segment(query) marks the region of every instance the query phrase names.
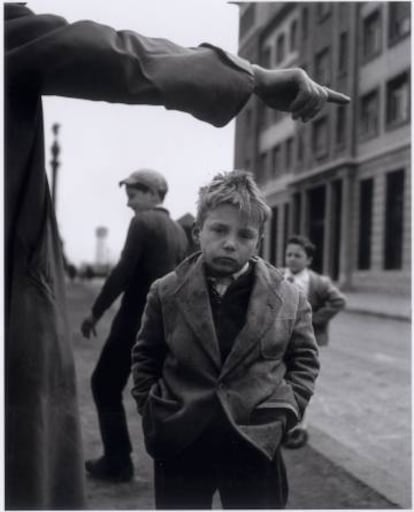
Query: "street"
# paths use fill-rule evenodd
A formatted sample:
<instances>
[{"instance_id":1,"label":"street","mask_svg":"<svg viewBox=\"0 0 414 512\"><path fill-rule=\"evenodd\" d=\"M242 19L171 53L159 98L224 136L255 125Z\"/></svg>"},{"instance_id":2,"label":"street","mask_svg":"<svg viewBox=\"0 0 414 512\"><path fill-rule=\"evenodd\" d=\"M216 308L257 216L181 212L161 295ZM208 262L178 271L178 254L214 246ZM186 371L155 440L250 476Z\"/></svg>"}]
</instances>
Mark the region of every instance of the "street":
<instances>
[{"instance_id":1,"label":"street","mask_svg":"<svg viewBox=\"0 0 414 512\"><path fill-rule=\"evenodd\" d=\"M321 371L316 394L309 409L310 444L299 450L284 450L289 479L290 493L288 509L385 509L405 507L410 493L411 404L410 393L410 323L342 312L331 325L331 344L321 350ZM85 458L101 456L101 446L95 409L92 400L89 379L117 306L112 307L98 324L98 338L88 340L81 337L79 329L82 318L87 314L99 288L99 283L76 282L68 285L68 307L76 362ZM140 420L127 387L125 398L131 436L135 450L133 456L136 474L132 483L109 484L87 479L88 508L106 510L153 509L152 482L152 462L144 450ZM216 499L215 506L220 509L220 503Z\"/></svg>"}]
</instances>

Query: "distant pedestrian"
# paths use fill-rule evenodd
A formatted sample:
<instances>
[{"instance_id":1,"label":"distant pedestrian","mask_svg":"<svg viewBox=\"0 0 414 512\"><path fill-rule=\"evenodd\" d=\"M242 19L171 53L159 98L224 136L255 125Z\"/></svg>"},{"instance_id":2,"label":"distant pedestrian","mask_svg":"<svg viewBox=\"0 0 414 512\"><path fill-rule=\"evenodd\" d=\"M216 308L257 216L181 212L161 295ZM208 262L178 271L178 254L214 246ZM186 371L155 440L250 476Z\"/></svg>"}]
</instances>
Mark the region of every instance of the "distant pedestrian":
<instances>
[{"instance_id":1,"label":"distant pedestrian","mask_svg":"<svg viewBox=\"0 0 414 512\"><path fill-rule=\"evenodd\" d=\"M235 171L217 175L209 185L200 189L196 227L201 250L185 260L176 270L154 283L149 293L141 327L132 355L134 386L132 392L143 420L143 427L147 451L155 460L155 502L158 509L211 509L213 493L218 489L224 508L283 508L287 502L288 484L280 448L281 440L286 430L293 427L302 415L312 394L319 367L317 346L311 325L311 311L304 295L284 281L282 273L259 258L256 254L270 210L249 173Z\"/></svg>"},{"instance_id":2,"label":"distant pedestrian","mask_svg":"<svg viewBox=\"0 0 414 512\"><path fill-rule=\"evenodd\" d=\"M312 308L312 322L318 346L326 346L328 342L328 329L329 321L340 311L345 307L346 303L345 297L333 283L328 276L319 274L309 268L312 262L316 247L306 236L293 235L288 238L285 254L286 267L285 272L285 279L295 284L306 296ZM307 422L304 414L301 422L287 434L283 445L288 448L299 448L305 445L308 439Z\"/></svg>"},{"instance_id":3,"label":"distant pedestrian","mask_svg":"<svg viewBox=\"0 0 414 512\"><path fill-rule=\"evenodd\" d=\"M131 221L126 241L119 261L110 273L97 298L88 317L83 321L81 328L83 335L88 339L92 333L96 335L95 326L104 313L122 293L121 305L113 321L109 336L103 348L98 362L92 376L92 390L98 413L99 424L105 454L95 460L88 460L85 465L88 473L94 478L117 481L126 481L132 478L134 470L130 454L132 449L127 426L122 394L130 374L131 364L131 350L140 324L147 293L153 281L172 270L186 255L187 239L183 228L170 218L168 211L161 206L167 191L167 182L161 174L153 170L143 169L132 173L128 178L121 181L119 185L125 185L128 205L136 214Z\"/></svg>"}]
</instances>

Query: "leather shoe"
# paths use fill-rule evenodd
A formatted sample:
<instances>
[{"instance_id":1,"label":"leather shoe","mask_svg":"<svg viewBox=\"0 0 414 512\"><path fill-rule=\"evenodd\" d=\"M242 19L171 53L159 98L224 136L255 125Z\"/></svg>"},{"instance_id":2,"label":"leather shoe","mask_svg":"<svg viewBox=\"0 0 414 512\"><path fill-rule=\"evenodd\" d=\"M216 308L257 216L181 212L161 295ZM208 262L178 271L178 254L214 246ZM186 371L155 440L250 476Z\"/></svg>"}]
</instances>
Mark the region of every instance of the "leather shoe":
<instances>
[{"instance_id":1,"label":"leather shoe","mask_svg":"<svg viewBox=\"0 0 414 512\"><path fill-rule=\"evenodd\" d=\"M297 427L287 433L285 440L283 442L283 447L290 449L297 449L302 447L306 445L307 441L308 441L309 435L306 429Z\"/></svg>"},{"instance_id":2,"label":"leather shoe","mask_svg":"<svg viewBox=\"0 0 414 512\"><path fill-rule=\"evenodd\" d=\"M126 482L132 480L134 473L134 468L130 457L121 461L109 459L103 455L101 458L87 460L85 463L86 470L91 477L97 479L115 482Z\"/></svg>"}]
</instances>

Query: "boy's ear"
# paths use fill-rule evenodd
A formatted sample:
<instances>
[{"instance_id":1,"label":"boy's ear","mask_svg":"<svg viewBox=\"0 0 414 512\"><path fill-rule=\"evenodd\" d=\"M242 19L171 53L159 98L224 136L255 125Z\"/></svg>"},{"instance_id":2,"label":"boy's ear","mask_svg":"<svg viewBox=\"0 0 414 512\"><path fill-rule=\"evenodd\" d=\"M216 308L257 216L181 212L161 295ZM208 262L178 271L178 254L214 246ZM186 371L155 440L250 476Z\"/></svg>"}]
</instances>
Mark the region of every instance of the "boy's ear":
<instances>
[{"instance_id":1,"label":"boy's ear","mask_svg":"<svg viewBox=\"0 0 414 512\"><path fill-rule=\"evenodd\" d=\"M198 224L196 223L194 223L192 229L192 236L194 241L198 244L200 243L200 238L199 240L200 234L200 228Z\"/></svg>"}]
</instances>

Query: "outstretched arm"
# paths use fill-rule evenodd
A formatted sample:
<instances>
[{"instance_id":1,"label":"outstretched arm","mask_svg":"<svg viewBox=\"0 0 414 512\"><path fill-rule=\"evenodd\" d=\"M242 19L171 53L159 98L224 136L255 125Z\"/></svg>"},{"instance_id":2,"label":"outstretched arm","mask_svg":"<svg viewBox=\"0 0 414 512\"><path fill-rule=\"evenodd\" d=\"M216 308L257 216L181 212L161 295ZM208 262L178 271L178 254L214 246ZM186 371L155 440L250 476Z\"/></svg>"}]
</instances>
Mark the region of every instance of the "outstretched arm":
<instances>
[{"instance_id":1,"label":"outstretched arm","mask_svg":"<svg viewBox=\"0 0 414 512\"><path fill-rule=\"evenodd\" d=\"M6 7L5 47L6 51L5 68L8 88L32 88L45 94L132 104L152 104L189 113L197 118L217 126L223 126L237 115L253 93L257 95L271 108L291 112L295 119L310 120L328 101L347 103L349 98L316 83L301 69L268 70L208 44L204 44L196 48L185 48L165 39L145 37L135 32L126 30L118 31L108 26L89 21L81 21L70 24L62 18L54 15L36 15L24 6Z\"/></svg>"},{"instance_id":2,"label":"outstretched arm","mask_svg":"<svg viewBox=\"0 0 414 512\"><path fill-rule=\"evenodd\" d=\"M5 64L8 88L34 89L42 94L121 103L161 105L167 108L186 112L202 120L217 126L223 126L237 114L252 94L254 83L253 71L247 62L210 45L202 45L196 48L185 48L165 39L147 37L129 30L119 30L91 21L69 23L61 17L52 15L36 15L24 6L6 6L5 44L6 56Z\"/></svg>"}]
</instances>

